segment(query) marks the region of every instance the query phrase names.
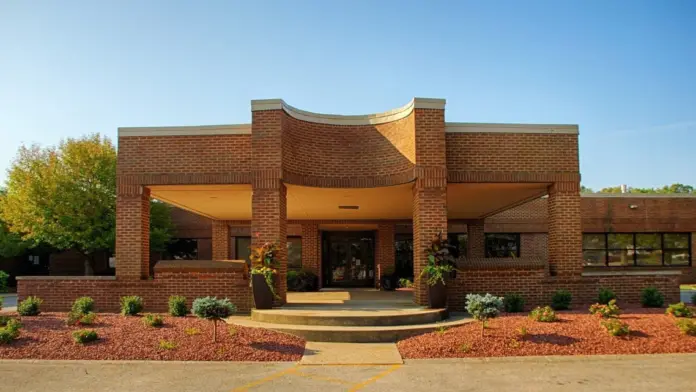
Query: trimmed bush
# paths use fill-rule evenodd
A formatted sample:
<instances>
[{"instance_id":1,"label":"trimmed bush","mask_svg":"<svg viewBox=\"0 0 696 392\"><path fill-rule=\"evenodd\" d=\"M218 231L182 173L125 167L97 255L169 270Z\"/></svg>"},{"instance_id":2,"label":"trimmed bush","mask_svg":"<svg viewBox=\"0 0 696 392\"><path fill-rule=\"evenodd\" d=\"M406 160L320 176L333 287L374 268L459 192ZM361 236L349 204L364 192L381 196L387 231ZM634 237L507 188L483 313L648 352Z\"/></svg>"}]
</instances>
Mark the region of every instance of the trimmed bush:
<instances>
[{"instance_id":1,"label":"trimmed bush","mask_svg":"<svg viewBox=\"0 0 696 392\"><path fill-rule=\"evenodd\" d=\"M177 317L185 317L188 313L188 309L186 303L186 297L182 296L170 296L168 302L168 310L170 315Z\"/></svg>"},{"instance_id":2,"label":"trimmed bush","mask_svg":"<svg viewBox=\"0 0 696 392\"><path fill-rule=\"evenodd\" d=\"M13 319L13 317L5 315L0 315L0 327L5 327L11 319L12 321Z\"/></svg>"},{"instance_id":3,"label":"trimmed bush","mask_svg":"<svg viewBox=\"0 0 696 392\"><path fill-rule=\"evenodd\" d=\"M615 336L625 336L630 333L630 329L627 323L622 322L617 319L607 319L609 320L602 321L601 325L605 328L610 335Z\"/></svg>"},{"instance_id":4,"label":"trimmed bush","mask_svg":"<svg viewBox=\"0 0 696 392\"><path fill-rule=\"evenodd\" d=\"M503 300L504 308L506 312L511 313L523 312L524 308L525 300L520 294L512 293L505 295Z\"/></svg>"},{"instance_id":5,"label":"trimmed bush","mask_svg":"<svg viewBox=\"0 0 696 392\"><path fill-rule=\"evenodd\" d=\"M177 346L176 342L164 340L160 340L158 345L159 349L164 350L172 350L176 348Z\"/></svg>"},{"instance_id":6,"label":"trimmed bush","mask_svg":"<svg viewBox=\"0 0 696 392\"><path fill-rule=\"evenodd\" d=\"M8 286L9 274L8 274L4 271L0 271L0 293L6 293L8 290Z\"/></svg>"},{"instance_id":7,"label":"trimmed bush","mask_svg":"<svg viewBox=\"0 0 696 392\"><path fill-rule=\"evenodd\" d=\"M146 326L153 327L161 327L164 323L164 319L159 315L151 314L147 314L142 317L143 322Z\"/></svg>"},{"instance_id":8,"label":"trimmed bush","mask_svg":"<svg viewBox=\"0 0 696 392\"><path fill-rule=\"evenodd\" d=\"M98 335L96 331L92 330L77 330L72 333L73 339L76 343L83 344L95 341L98 339Z\"/></svg>"},{"instance_id":9,"label":"trimmed bush","mask_svg":"<svg viewBox=\"0 0 696 392\"><path fill-rule=\"evenodd\" d=\"M495 318L499 315L500 311L503 307L503 298L491 295L487 293L486 295L482 296L478 294L468 294L466 297L466 311L475 319L481 322L482 326L481 333L482 337L484 334L486 323L489 319Z\"/></svg>"},{"instance_id":10,"label":"trimmed bush","mask_svg":"<svg viewBox=\"0 0 696 392\"><path fill-rule=\"evenodd\" d=\"M572 301L572 295L569 291L564 289L560 289L555 292L552 298L551 308L555 310L566 310L570 309L570 305Z\"/></svg>"},{"instance_id":11,"label":"trimmed bush","mask_svg":"<svg viewBox=\"0 0 696 392\"><path fill-rule=\"evenodd\" d=\"M228 317L236 311L236 307L227 299L218 299L215 297L204 297L195 299L192 307L192 311L197 317L209 320L213 322L213 342L217 342L217 321L224 318Z\"/></svg>"},{"instance_id":12,"label":"trimmed bush","mask_svg":"<svg viewBox=\"0 0 696 392\"><path fill-rule=\"evenodd\" d=\"M0 344L8 344L17 339L19 335L19 331L22 325L18 320L14 319L9 319L6 323L0 330Z\"/></svg>"},{"instance_id":13,"label":"trimmed bush","mask_svg":"<svg viewBox=\"0 0 696 392\"><path fill-rule=\"evenodd\" d=\"M136 315L142 311L144 307L143 300L140 296L125 296L120 299L121 310L121 314L125 316L132 316Z\"/></svg>"},{"instance_id":14,"label":"trimmed bush","mask_svg":"<svg viewBox=\"0 0 696 392\"><path fill-rule=\"evenodd\" d=\"M681 332L683 334L691 336L696 336L696 320L690 319L679 319L674 323Z\"/></svg>"},{"instance_id":15,"label":"trimmed bush","mask_svg":"<svg viewBox=\"0 0 696 392\"><path fill-rule=\"evenodd\" d=\"M691 297L691 303L694 305L696 305L696 293L694 293Z\"/></svg>"},{"instance_id":16,"label":"trimmed bush","mask_svg":"<svg viewBox=\"0 0 696 392\"><path fill-rule=\"evenodd\" d=\"M75 300L72 306L71 311L73 313L84 315L90 313L94 311L94 300L90 297L81 297Z\"/></svg>"},{"instance_id":17,"label":"trimmed bush","mask_svg":"<svg viewBox=\"0 0 696 392\"><path fill-rule=\"evenodd\" d=\"M529 318L534 320L538 322L554 322L558 319L555 312L549 305L544 307L537 307L532 310L529 315Z\"/></svg>"},{"instance_id":18,"label":"trimmed bush","mask_svg":"<svg viewBox=\"0 0 696 392\"><path fill-rule=\"evenodd\" d=\"M67 322L68 325L92 325L96 320L97 314L90 312L91 313L82 314L74 312L70 312L68 315Z\"/></svg>"},{"instance_id":19,"label":"trimmed bush","mask_svg":"<svg viewBox=\"0 0 696 392\"><path fill-rule=\"evenodd\" d=\"M597 303L593 305L589 308L589 312L594 315L597 315L602 318L615 318L619 316L621 312L620 308L616 304L616 300L612 298L609 303L605 305Z\"/></svg>"},{"instance_id":20,"label":"trimmed bush","mask_svg":"<svg viewBox=\"0 0 696 392\"><path fill-rule=\"evenodd\" d=\"M607 305L612 300L616 300L616 296L614 292L612 290L605 288L600 288L598 298L598 303L603 305Z\"/></svg>"},{"instance_id":21,"label":"trimmed bush","mask_svg":"<svg viewBox=\"0 0 696 392\"><path fill-rule=\"evenodd\" d=\"M666 311L666 314L671 315L675 317L682 318L689 318L693 317L693 312L683 301L678 303L669 305Z\"/></svg>"},{"instance_id":22,"label":"trimmed bush","mask_svg":"<svg viewBox=\"0 0 696 392\"><path fill-rule=\"evenodd\" d=\"M664 306L664 297L662 293L658 289L654 287L646 287L641 292L641 298L640 300L643 307L653 307L658 308Z\"/></svg>"},{"instance_id":23,"label":"trimmed bush","mask_svg":"<svg viewBox=\"0 0 696 392\"><path fill-rule=\"evenodd\" d=\"M17 308L18 314L22 316L35 316L40 314L40 306L43 300L38 297L34 296L29 296L24 300L20 302Z\"/></svg>"},{"instance_id":24,"label":"trimmed bush","mask_svg":"<svg viewBox=\"0 0 696 392\"><path fill-rule=\"evenodd\" d=\"M307 270L301 270L299 271L288 271L287 276L287 281L288 291L299 292L303 292L318 291L318 276L311 271Z\"/></svg>"}]
</instances>

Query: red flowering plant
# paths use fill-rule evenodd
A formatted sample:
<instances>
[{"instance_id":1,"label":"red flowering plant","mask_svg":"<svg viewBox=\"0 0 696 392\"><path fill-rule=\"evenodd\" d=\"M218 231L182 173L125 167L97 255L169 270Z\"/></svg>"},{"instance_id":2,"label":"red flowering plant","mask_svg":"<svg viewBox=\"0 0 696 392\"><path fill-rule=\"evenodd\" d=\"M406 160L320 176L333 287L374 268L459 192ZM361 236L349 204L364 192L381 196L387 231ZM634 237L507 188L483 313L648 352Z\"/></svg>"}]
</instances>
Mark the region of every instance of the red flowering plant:
<instances>
[{"instance_id":1,"label":"red flowering plant","mask_svg":"<svg viewBox=\"0 0 696 392\"><path fill-rule=\"evenodd\" d=\"M251 251L250 258L252 266L250 273L253 275L263 275L265 280L274 296L274 297L278 298L278 296L275 292L273 285L274 276L278 273L278 256L280 249L279 245L277 243L266 242L262 246L256 247L250 247Z\"/></svg>"},{"instance_id":2,"label":"red flowering plant","mask_svg":"<svg viewBox=\"0 0 696 392\"><path fill-rule=\"evenodd\" d=\"M439 282L445 283L445 276L447 276L455 270L455 258L451 251L453 246L449 244L448 240L442 236L442 232L439 232L434 238L429 246L425 251L428 262L421 272L420 277L426 279L426 283L430 286L434 286Z\"/></svg>"}]
</instances>

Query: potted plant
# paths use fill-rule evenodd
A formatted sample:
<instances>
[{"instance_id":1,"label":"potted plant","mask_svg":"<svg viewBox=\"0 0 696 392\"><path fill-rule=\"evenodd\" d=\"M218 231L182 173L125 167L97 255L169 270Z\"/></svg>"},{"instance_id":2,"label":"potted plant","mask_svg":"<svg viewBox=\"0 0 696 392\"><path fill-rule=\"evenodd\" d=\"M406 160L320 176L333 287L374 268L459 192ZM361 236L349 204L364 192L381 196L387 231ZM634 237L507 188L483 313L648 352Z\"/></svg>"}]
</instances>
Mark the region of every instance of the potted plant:
<instances>
[{"instance_id":1,"label":"potted plant","mask_svg":"<svg viewBox=\"0 0 696 392\"><path fill-rule=\"evenodd\" d=\"M279 246L275 243L266 242L262 246L252 248L250 258L252 263L251 274L252 278L251 282L255 306L258 309L268 309L272 308L274 298L279 298L274 289L274 283L277 273Z\"/></svg>"},{"instance_id":2,"label":"potted plant","mask_svg":"<svg viewBox=\"0 0 696 392\"><path fill-rule=\"evenodd\" d=\"M381 277L380 282L380 286L383 290L388 291L392 291L397 289L398 281L398 277L395 272L395 267L389 266L384 268L384 271Z\"/></svg>"},{"instance_id":3,"label":"potted plant","mask_svg":"<svg viewBox=\"0 0 696 392\"><path fill-rule=\"evenodd\" d=\"M424 278L429 290L429 308L445 308L447 303L447 292L445 278L454 278L456 273L455 264L455 259L451 251L451 246L446 239L442 238L441 232L435 236L430 245L425 251L427 258L427 263L420 274L420 279Z\"/></svg>"}]
</instances>

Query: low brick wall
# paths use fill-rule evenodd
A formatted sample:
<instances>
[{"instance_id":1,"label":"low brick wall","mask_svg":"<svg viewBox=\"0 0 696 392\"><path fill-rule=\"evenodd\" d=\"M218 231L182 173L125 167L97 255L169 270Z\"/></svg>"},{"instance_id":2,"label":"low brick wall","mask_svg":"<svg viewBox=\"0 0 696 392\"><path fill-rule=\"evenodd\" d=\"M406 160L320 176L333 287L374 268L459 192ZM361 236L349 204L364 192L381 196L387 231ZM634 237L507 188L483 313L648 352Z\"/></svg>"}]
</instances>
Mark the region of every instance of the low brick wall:
<instances>
[{"instance_id":1,"label":"low brick wall","mask_svg":"<svg viewBox=\"0 0 696 392\"><path fill-rule=\"evenodd\" d=\"M120 296L137 295L143 297L145 304L145 311L166 312L170 295L182 295L187 298L189 306L196 297L215 296L219 298L229 298L232 303L236 305L238 313L249 313L251 308L251 294L246 264L242 261L160 261L155 267L155 277L151 280L119 280L114 277L94 276L65 277L53 276L32 276L18 277L18 296L20 300L32 295L43 298L42 311L68 311L74 300L82 295L94 298L96 310L103 312L118 312Z\"/></svg>"}]
</instances>

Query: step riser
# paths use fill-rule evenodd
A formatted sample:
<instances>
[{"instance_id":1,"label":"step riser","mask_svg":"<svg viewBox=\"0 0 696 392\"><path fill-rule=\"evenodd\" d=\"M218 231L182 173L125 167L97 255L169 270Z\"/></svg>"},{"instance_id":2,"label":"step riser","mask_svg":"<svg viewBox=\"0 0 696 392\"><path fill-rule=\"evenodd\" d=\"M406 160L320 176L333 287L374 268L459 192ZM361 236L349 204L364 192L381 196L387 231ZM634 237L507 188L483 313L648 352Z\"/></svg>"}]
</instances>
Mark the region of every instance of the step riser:
<instances>
[{"instance_id":1,"label":"step riser","mask_svg":"<svg viewBox=\"0 0 696 392\"><path fill-rule=\"evenodd\" d=\"M436 328L413 329L400 331L353 331L349 332L343 331L322 331L300 330L294 330L279 328L272 328L273 330L297 336L303 338L308 341L315 342L355 343L392 343L410 337L435 331Z\"/></svg>"},{"instance_id":2,"label":"step riser","mask_svg":"<svg viewBox=\"0 0 696 392\"><path fill-rule=\"evenodd\" d=\"M335 317L279 314L258 312L252 311L251 319L255 321L276 324L299 325L344 326L392 326L409 325L428 324L433 323L447 319L448 315L447 310L442 310L419 314L398 315L386 316L366 316L361 317L341 316Z\"/></svg>"}]
</instances>

